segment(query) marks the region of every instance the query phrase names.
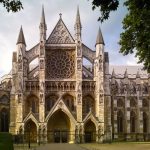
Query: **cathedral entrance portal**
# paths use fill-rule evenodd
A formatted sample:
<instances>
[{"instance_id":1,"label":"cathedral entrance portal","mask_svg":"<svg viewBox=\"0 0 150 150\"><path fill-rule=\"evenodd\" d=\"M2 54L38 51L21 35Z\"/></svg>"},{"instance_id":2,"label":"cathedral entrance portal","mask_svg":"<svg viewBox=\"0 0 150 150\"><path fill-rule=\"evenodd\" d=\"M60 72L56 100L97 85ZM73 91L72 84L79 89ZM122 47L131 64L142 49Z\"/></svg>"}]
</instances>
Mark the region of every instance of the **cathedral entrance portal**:
<instances>
[{"instance_id":1,"label":"cathedral entrance portal","mask_svg":"<svg viewBox=\"0 0 150 150\"><path fill-rule=\"evenodd\" d=\"M56 112L55 112L49 120L48 125L48 134L47 132L48 138L48 142L63 143L67 143L69 140L70 125L70 121L68 117L63 111L59 110Z\"/></svg>"},{"instance_id":2,"label":"cathedral entrance portal","mask_svg":"<svg viewBox=\"0 0 150 150\"><path fill-rule=\"evenodd\" d=\"M31 141L29 142L37 142L37 128L35 123L31 120L29 120L25 125L25 141L27 142Z\"/></svg>"},{"instance_id":3,"label":"cathedral entrance portal","mask_svg":"<svg viewBox=\"0 0 150 150\"><path fill-rule=\"evenodd\" d=\"M96 140L96 128L94 123L90 120L85 124L85 142L90 143L91 142L95 142Z\"/></svg>"}]
</instances>

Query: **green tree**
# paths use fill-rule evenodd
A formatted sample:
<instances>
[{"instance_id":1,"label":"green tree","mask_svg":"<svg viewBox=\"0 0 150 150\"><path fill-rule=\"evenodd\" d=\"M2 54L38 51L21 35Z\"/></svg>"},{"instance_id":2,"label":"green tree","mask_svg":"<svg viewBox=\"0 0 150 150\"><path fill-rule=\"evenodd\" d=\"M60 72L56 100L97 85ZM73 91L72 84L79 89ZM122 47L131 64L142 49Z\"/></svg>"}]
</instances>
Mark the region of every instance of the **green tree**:
<instances>
[{"instance_id":1,"label":"green tree","mask_svg":"<svg viewBox=\"0 0 150 150\"><path fill-rule=\"evenodd\" d=\"M119 43L121 46L120 53L124 54L122 55L127 55L132 53L134 52L136 57L138 57L139 61L138 63L143 63L145 69L150 73L150 0L125 0L124 5L125 6L127 7L128 11L128 12L123 20L123 29L124 29L123 33L120 34L120 39ZM109 15L111 11L116 11L119 5L119 0L93 0L92 4L93 6L93 11L95 8L99 8L101 13L101 16L97 19L102 22L110 17L109 16Z\"/></svg>"},{"instance_id":2,"label":"green tree","mask_svg":"<svg viewBox=\"0 0 150 150\"><path fill-rule=\"evenodd\" d=\"M22 4L20 0L0 0L0 2L3 6L4 7L5 7L8 12L13 11L11 12L16 12L22 10L20 9L24 9L23 8Z\"/></svg>"}]
</instances>

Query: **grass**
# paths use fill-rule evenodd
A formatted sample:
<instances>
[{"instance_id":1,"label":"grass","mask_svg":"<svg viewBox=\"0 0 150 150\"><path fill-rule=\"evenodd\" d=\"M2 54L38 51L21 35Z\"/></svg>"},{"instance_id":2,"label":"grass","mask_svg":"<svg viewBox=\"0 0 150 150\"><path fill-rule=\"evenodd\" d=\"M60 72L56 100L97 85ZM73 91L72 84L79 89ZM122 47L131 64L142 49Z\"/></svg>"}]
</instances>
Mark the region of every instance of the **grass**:
<instances>
[{"instance_id":1,"label":"grass","mask_svg":"<svg viewBox=\"0 0 150 150\"><path fill-rule=\"evenodd\" d=\"M12 139L12 135L8 133L2 132L0 134L0 150L13 150L13 144Z\"/></svg>"},{"instance_id":2,"label":"grass","mask_svg":"<svg viewBox=\"0 0 150 150\"><path fill-rule=\"evenodd\" d=\"M150 142L119 142L121 143L113 142L115 143L107 144L99 144L95 143L87 144L80 144L80 146L86 148L88 150L150 150Z\"/></svg>"}]
</instances>

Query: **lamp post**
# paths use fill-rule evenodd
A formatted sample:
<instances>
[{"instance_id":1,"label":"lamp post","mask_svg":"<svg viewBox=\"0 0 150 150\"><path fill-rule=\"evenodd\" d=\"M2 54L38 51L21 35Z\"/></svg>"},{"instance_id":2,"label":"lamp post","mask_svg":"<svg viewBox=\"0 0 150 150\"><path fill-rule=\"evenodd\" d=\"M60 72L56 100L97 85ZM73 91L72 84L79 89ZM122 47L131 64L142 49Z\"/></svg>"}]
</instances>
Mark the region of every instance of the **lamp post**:
<instances>
[{"instance_id":1,"label":"lamp post","mask_svg":"<svg viewBox=\"0 0 150 150\"><path fill-rule=\"evenodd\" d=\"M29 122L28 127L29 134L28 141L28 147L30 150L30 129L31 127Z\"/></svg>"}]
</instances>

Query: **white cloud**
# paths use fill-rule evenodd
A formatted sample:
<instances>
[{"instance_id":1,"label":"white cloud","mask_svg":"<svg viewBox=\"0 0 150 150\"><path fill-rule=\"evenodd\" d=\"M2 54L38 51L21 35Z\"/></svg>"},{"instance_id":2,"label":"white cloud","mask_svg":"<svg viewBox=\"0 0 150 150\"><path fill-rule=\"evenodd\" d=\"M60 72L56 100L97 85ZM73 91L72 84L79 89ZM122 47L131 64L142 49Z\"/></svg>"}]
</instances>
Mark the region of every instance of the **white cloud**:
<instances>
[{"instance_id":1,"label":"white cloud","mask_svg":"<svg viewBox=\"0 0 150 150\"><path fill-rule=\"evenodd\" d=\"M29 49L35 45L39 40L39 25L41 14L41 10L42 4L44 4L47 26L48 30L47 31L47 37L53 29L59 18L59 13L63 13L62 17L66 25L74 37L74 27L77 5L81 6L80 7L80 11L82 27L82 39L84 43L91 48L95 50L95 44L98 28L100 26L101 26L105 42L105 46L109 53L110 63L115 64L121 64L119 63L128 64L136 64L134 60L129 59L130 56L125 57L118 53L119 51L119 46L117 43L119 40L119 35L122 30L122 26L121 23L123 18L126 13L126 9L120 7L118 11L112 13L110 19L101 25L100 22L97 22L98 17L100 14L99 10L92 11L91 1L73 0L54 0L56 1L48 0L41 0L39 1L35 0L30 1L23 1L24 9L17 13L7 13L5 9L1 5L0 10L1 10L0 17L1 21L0 26L0 77L4 74L9 72L11 69L12 51L16 50L16 43L21 24L22 25L27 45L27 49Z\"/></svg>"}]
</instances>

